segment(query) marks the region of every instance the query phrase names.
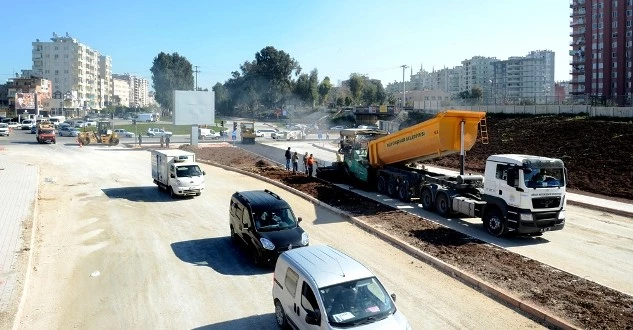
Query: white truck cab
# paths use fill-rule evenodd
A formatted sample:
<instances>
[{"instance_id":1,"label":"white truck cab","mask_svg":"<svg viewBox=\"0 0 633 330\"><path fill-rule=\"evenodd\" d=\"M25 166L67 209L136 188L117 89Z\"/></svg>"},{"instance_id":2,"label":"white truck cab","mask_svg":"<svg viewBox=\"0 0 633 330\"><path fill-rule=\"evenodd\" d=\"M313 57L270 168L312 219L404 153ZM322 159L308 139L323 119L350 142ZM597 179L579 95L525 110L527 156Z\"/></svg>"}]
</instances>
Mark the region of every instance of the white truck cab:
<instances>
[{"instance_id":1,"label":"white truck cab","mask_svg":"<svg viewBox=\"0 0 633 330\"><path fill-rule=\"evenodd\" d=\"M404 316L395 306L395 294L389 295L375 275L368 269L357 261L343 253L329 246L318 245L293 249L282 253L276 262L272 292L275 309L275 315L278 325L283 328L290 325L295 329L350 329L361 328L365 330L374 329L412 329Z\"/></svg>"},{"instance_id":2,"label":"white truck cab","mask_svg":"<svg viewBox=\"0 0 633 330\"><path fill-rule=\"evenodd\" d=\"M195 154L190 152L179 150L151 150L152 177L154 182L160 188L168 191L173 198L177 196L199 196L205 188L204 176L206 173L200 169L199 165L195 162Z\"/></svg>"}]
</instances>

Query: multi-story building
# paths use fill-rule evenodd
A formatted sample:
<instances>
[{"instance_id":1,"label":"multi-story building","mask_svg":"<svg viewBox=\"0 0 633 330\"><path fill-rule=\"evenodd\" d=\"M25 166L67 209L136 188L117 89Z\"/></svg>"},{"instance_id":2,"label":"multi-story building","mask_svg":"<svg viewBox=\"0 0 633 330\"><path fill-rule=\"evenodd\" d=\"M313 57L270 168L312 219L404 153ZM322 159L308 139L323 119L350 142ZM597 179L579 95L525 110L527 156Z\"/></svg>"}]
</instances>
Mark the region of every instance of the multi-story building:
<instances>
[{"instance_id":1,"label":"multi-story building","mask_svg":"<svg viewBox=\"0 0 633 330\"><path fill-rule=\"evenodd\" d=\"M127 80L129 87L129 92L128 101L130 107L146 107L150 105L149 100L149 84L147 80L142 78L137 77L129 74L116 74L112 76L120 80Z\"/></svg>"},{"instance_id":2,"label":"multi-story building","mask_svg":"<svg viewBox=\"0 0 633 330\"><path fill-rule=\"evenodd\" d=\"M494 76L494 68L493 63L499 61L493 57L475 56L470 59L463 60L461 63L463 68L464 82L464 91L470 91L475 87L479 87L483 90L484 98L489 90L490 82Z\"/></svg>"},{"instance_id":3,"label":"multi-story building","mask_svg":"<svg viewBox=\"0 0 633 330\"><path fill-rule=\"evenodd\" d=\"M111 104L112 88L112 61L110 56L100 55L99 58L99 86L98 101L101 109Z\"/></svg>"},{"instance_id":4,"label":"multi-story building","mask_svg":"<svg viewBox=\"0 0 633 330\"><path fill-rule=\"evenodd\" d=\"M113 75L111 83L112 96L111 101L113 105L128 107L130 106L130 85L128 79L120 79L117 75Z\"/></svg>"},{"instance_id":5,"label":"multi-story building","mask_svg":"<svg viewBox=\"0 0 633 330\"><path fill-rule=\"evenodd\" d=\"M7 89L8 109L10 114L15 116L24 115L43 115L51 109L51 102L52 92L51 81L44 79L30 76L32 77L18 77L9 79L7 83Z\"/></svg>"},{"instance_id":6,"label":"multi-story building","mask_svg":"<svg viewBox=\"0 0 633 330\"><path fill-rule=\"evenodd\" d=\"M554 101L554 86L555 82L554 77L555 68L554 61L555 55L553 51L545 50L531 51L528 55L521 57L511 57L506 60L498 61L493 63L493 75L487 84L483 85L484 91L484 98L487 104L509 103L542 104Z\"/></svg>"},{"instance_id":7,"label":"multi-story building","mask_svg":"<svg viewBox=\"0 0 633 330\"><path fill-rule=\"evenodd\" d=\"M32 55L33 65L32 70L35 75L51 80L54 95L61 95L70 96L70 106L63 108L66 116L80 115L82 111L90 109L101 109L108 89L101 80L107 81L112 78L108 77L111 68L106 67L102 70L100 66L100 53L81 43L67 34L61 37L54 33L51 41L45 42L38 39L33 43ZM104 65L111 64L109 60L103 59Z\"/></svg>"},{"instance_id":8,"label":"multi-story building","mask_svg":"<svg viewBox=\"0 0 633 330\"><path fill-rule=\"evenodd\" d=\"M631 105L633 61L633 0L571 0L570 6L571 10L571 54L572 94L578 98L589 98L595 102L604 104L611 103L621 105Z\"/></svg>"},{"instance_id":9,"label":"multi-story building","mask_svg":"<svg viewBox=\"0 0 633 330\"><path fill-rule=\"evenodd\" d=\"M567 102L569 98L571 93L572 87L569 81L560 81L555 83L555 90L554 95L555 93L555 99L556 103L562 103Z\"/></svg>"}]
</instances>

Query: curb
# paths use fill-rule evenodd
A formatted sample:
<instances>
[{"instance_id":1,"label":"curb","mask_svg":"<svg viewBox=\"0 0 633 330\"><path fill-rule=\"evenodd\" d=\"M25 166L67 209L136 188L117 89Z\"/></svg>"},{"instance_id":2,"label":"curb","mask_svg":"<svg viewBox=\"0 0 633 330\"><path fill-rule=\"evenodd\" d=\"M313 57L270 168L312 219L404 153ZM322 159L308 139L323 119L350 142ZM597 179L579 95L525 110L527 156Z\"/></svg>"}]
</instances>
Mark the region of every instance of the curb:
<instances>
[{"instance_id":1,"label":"curb","mask_svg":"<svg viewBox=\"0 0 633 330\"><path fill-rule=\"evenodd\" d=\"M338 215L345 217L353 224L369 233L374 235L386 241L407 253L432 266L445 274L458 279L463 282L475 287L479 290L488 294L496 300L503 302L516 308L531 316L538 321L542 321L555 327L562 329L579 329L579 328L529 303L523 302L508 292L482 281L477 277L461 270L434 257L405 242L399 240L388 233L379 229L373 227L348 213L323 202L294 188L288 186L282 183L257 174L205 160L199 159L196 161L252 177L266 182L291 192L315 204L323 207Z\"/></svg>"}]
</instances>

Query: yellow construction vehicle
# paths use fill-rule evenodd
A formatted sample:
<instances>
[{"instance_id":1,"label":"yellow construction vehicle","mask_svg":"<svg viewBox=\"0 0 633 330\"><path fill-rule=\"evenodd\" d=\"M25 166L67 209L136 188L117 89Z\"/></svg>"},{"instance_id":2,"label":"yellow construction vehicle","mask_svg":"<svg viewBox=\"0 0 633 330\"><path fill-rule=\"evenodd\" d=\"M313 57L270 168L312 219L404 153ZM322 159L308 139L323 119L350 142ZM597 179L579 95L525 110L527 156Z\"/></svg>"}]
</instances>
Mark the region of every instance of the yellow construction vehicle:
<instances>
[{"instance_id":1,"label":"yellow construction vehicle","mask_svg":"<svg viewBox=\"0 0 633 330\"><path fill-rule=\"evenodd\" d=\"M119 144L119 138L117 134L113 132L111 123L108 121L97 121L97 131L88 131L84 126L84 131L79 133L78 138L79 143L83 145L87 145L93 143L97 143L106 144L112 146Z\"/></svg>"},{"instance_id":2,"label":"yellow construction vehicle","mask_svg":"<svg viewBox=\"0 0 633 330\"><path fill-rule=\"evenodd\" d=\"M256 132L254 128L254 122L242 122L241 124L240 122L240 126L241 132L240 130L242 144L255 144Z\"/></svg>"}]
</instances>

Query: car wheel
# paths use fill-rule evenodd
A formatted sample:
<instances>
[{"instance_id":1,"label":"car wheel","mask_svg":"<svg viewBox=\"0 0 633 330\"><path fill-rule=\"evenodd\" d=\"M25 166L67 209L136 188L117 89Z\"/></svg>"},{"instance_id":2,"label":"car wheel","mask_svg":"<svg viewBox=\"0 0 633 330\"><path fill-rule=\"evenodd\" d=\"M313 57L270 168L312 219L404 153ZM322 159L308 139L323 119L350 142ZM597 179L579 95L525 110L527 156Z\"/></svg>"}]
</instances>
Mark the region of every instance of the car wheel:
<instances>
[{"instance_id":1,"label":"car wheel","mask_svg":"<svg viewBox=\"0 0 633 330\"><path fill-rule=\"evenodd\" d=\"M288 329L288 325L285 313L281 304L279 300L275 299L274 306L275 304L275 316L278 326L282 329Z\"/></svg>"}]
</instances>

